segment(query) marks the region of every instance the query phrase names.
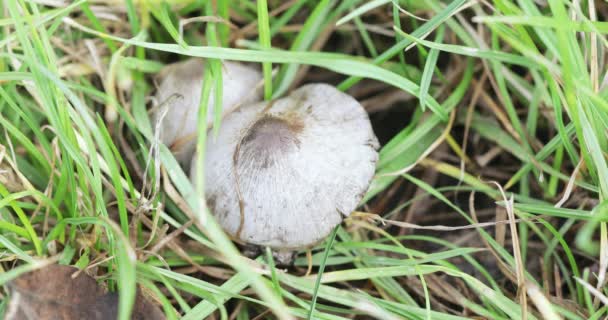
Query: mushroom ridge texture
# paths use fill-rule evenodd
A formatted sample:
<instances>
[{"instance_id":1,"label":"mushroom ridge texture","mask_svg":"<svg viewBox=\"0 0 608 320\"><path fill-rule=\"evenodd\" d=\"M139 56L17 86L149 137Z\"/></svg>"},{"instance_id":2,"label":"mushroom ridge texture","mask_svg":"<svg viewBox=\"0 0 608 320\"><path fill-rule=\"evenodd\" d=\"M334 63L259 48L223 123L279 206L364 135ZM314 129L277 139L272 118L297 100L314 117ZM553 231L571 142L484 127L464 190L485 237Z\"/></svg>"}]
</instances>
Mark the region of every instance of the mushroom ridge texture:
<instances>
[{"instance_id":1,"label":"mushroom ridge texture","mask_svg":"<svg viewBox=\"0 0 608 320\"><path fill-rule=\"evenodd\" d=\"M161 132L160 138L162 142L170 148L178 161L187 168L194 153L196 144L198 113L203 82L203 76L205 65L204 60L193 58L167 66L160 73L160 83L155 99L158 107L152 115L152 123L156 125L165 109L166 113L160 124ZM223 85L222 98L222 114L225 115L241 105L261 101L261 88L256 88L263 78L258 70L238 62L222 61L222 81ZM211 94L208 102L207 123L208 128L213 122L215 97Z\"/></svg>"},{"instance_id":2,"label":"mushroom ridge texture","mask_svg":"<svg viewBox=\"0 0 608 320\"><path fill-rule=\"evenodd\" d=\"M354 210L365 193L374 174L378 155L379 142L374 134L367 114L361 105L352 97L327 84L308 84L294 91L287 97L272 101L242 106L224 118L217 139L210 138L206 144L205 167L205 192L208 206L224 229L235 239L248 243L266 246L276 249L296 249L311 246L323 240L333 228ZM191 180L195 181L197 159L192 161Z\"/></svg>"}]
</instances>

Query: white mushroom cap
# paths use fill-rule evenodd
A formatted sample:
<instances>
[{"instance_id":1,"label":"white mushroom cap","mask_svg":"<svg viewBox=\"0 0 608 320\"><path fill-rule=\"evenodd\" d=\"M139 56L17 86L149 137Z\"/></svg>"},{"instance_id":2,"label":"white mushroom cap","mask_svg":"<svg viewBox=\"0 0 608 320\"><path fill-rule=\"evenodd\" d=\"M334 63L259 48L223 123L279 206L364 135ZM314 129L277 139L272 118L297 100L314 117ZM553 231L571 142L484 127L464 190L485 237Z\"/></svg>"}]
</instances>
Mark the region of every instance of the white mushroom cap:
<instances>
[{"instance_id":1,"label":"white mushroom cap","mask_svg":"<svg viewBox=\"0 0 608 320\"><path fill-rule=\"evenodd\" d=\"M331 86L324 84L311 84L302 87L286 97L269 103L265 102L244 106L233 112L224 119L217 139L210 139L207 144L205 160L205 189L208 206L226 231L235 238L244 242L267 246L278 249L294 249L313 245L324 239L332 229L354 210L365 193L374 174L379 144L373 132L367 113L355 99ZM196 160L192 162L191 179L195 182L196 172Z\"/></svg>"},{"instance_id":2,"label":"white mushroom cap","mask_svg":"<svg viewBox=\"0 0 608 320\"><path fill-rule=\"evenodd\" d=\"M196 145L198 113L201 95L204 67L204 59L190 59L165 67L161 72L161 81L156 96L156 102L160 107L156 109L151 117L155 125L166 108L167 112L161 123L161 141L170 148L179 162L187 166L193 155ZM222 66L223 94L222 99L223 115L227 114L242 104L254 103L261 100L261 90L255 89L262 78L261 73L257 70L237 62L223 61ZM207 118L208 127L213 123L215 96L211 94L209 100Z\"/></svg>"}]
</instances>

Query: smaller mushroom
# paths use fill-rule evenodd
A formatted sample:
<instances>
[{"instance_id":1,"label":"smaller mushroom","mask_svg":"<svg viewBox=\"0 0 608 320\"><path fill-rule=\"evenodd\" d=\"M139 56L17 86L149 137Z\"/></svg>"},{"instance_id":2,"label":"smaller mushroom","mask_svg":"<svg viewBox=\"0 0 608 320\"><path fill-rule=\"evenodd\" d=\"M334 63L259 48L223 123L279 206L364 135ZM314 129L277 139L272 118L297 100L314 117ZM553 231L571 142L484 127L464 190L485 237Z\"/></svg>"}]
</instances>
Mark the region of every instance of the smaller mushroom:
<instances>
[{"instance_id":1,"label":"smaller mushroom","mask_svg":"<svg viewBox=\"0 0 608 320\"><path fill-rule=\"evenodd\" d=\"M155 125L160 120L161 136L161 141L170 148L176 158L184 167L188 167L196 146L198 112L200 103L203 80L204 66L204 59L189 59L188 60L170 65L164 68L160 74L161 82L156 94L156 108L152 115L152 120ZM257 87L262 78L261 73L255 69L237 62L223 61L222 66L223 93L222 100L222 114L225 115L241 105L261 101L261 90ZM214 107L214 97L212 94L209 99L207 118L207 127L213 123ZM166 115L160 119L166 109Z\"/></svg>"},{"instance_id":2,"label":"smaller mushroom","mask_svg":"<svg viewBox=\"0 0 608 320\"><path fill-rule=\"evenodd\" d=\"M243 106L226 116L216 139L209 139L206 146L205 167L205 190L208 206L226 232L236 240L246 243L270 247L281 252L308 247L321 241L358 206L373 177L378 156L377 150L379 145L366 112L354 98L327 84L311 84L304 86L282 99ZM191 180L196 181L196 158L192 161Z\"/></svg>"}]
</instances>

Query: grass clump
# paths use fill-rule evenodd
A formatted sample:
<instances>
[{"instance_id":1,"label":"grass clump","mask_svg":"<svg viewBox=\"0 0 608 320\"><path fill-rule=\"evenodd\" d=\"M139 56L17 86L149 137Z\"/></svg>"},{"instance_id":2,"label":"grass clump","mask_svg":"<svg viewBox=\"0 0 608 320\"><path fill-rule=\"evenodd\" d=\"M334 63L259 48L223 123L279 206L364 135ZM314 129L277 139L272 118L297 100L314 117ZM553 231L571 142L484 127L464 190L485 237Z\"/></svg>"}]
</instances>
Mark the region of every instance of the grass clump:
<instances>
[{"instance_id":1,"label":"grass clump","mask_svg":"<svg viewBox=\"0 0 608 320\"><path fill-rule=\"evenodd\" d=\"M608 264L608 102L606 44L608 5L594 1L523 0L469 1L331 1L202 1L198 0L62 2L1 1L0 40L0 208L1 285L47 262L76 265L119 294L119 319L129 319L138 286L160 304L169 319L353 318L410 319L600 319L607 316L605 287ZM311 250L312 274L307 274L308 259L302 251L288 272L276 267L270 254L247 260L217 225L168 148L160 144L147 115L155 88L154 76L163 66L188 57L208 58L201 109L221 107L221 59L236 60L263 65L265 99L276 98L306 82L330 82L357 98L366 108L382 144L376 175L362 206L324 243ZM198 140L201 153L208 138L202 129ZM3 295L0 310L6 311L9 295ZM220 116L214 118L214 129L221 126ZM219 97L209 106L209 96Z\"/></svg>"}]
</instances>

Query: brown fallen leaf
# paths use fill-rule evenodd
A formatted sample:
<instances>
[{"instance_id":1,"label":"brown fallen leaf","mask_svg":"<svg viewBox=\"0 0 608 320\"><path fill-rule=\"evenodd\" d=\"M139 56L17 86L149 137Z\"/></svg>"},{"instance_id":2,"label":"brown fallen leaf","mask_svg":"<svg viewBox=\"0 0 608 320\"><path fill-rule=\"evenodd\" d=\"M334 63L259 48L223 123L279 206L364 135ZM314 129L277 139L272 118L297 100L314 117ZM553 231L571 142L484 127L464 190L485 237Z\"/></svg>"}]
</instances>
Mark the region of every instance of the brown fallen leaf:
<instances>
[{"instance_id":1,"label":"brown fallen leaf","mask_svg":"<svg viewBox=\"0 0 608 320\"><path fill-rule=\"evenodd\" d=\"M134 305L131 318L134 320L166 320L166 317L162 311L151 301L143 296L138 289L135 305ZM118 304L116 300L116 313L118 310Z\"/></svg>"},{"instance_id":2,"label":"brown fallen leaf","mask_svg":"<svg viewBox=\"0 0 608 320\"><path fill-rule=\"evenodd\" d=\"M86 319L97 320L116 319L118 312L118 295L114 293L108 293L91 277L73 267L54 264L31 272L19 277L7 284L10 294L10 300L8 308L5 314L5 320L63 320ZM161 320L165 318L160 309L150 302L138 291L131 319L146 319Z\"/></svg>"}]
</instances>

